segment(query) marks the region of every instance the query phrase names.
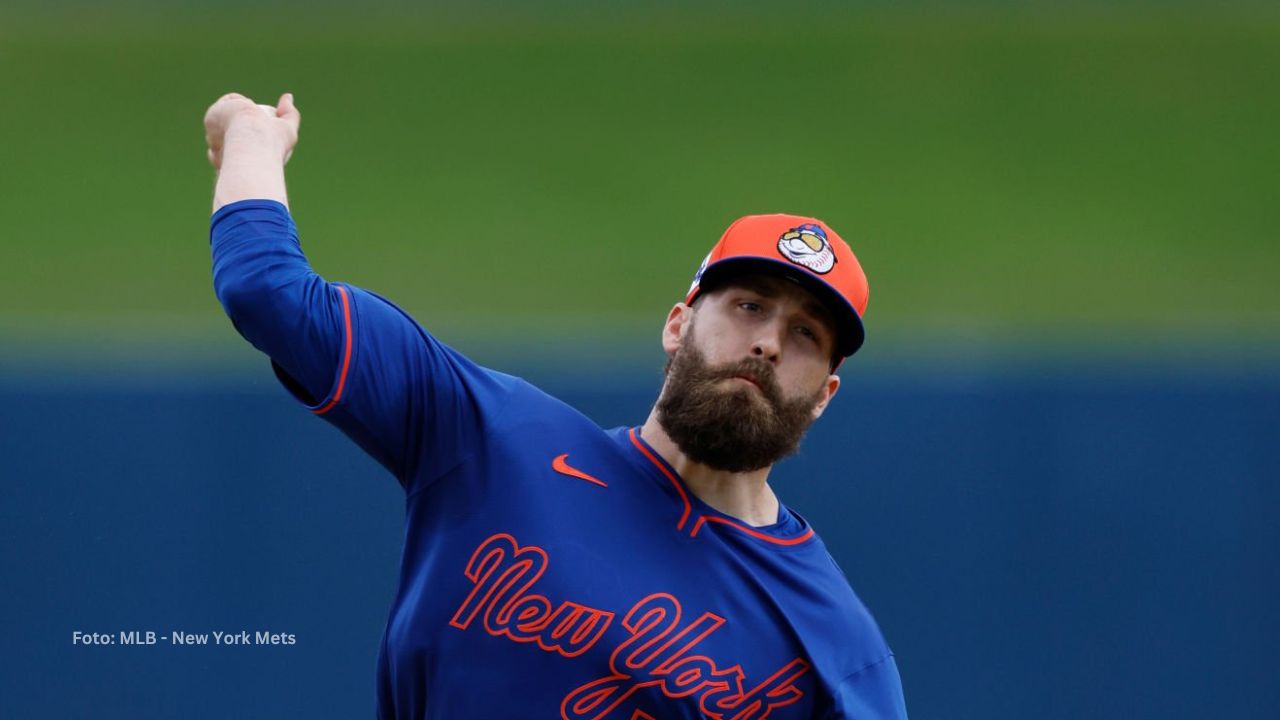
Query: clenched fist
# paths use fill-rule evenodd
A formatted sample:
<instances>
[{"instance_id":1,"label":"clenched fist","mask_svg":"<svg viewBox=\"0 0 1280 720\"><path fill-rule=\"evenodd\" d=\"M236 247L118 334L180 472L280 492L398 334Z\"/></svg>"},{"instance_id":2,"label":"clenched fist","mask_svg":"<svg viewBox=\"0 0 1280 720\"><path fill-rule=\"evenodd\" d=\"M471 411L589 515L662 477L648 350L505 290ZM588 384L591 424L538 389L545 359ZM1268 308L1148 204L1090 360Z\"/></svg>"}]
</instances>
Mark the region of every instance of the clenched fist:
<instances>
[{"instance_id":1,"label":"clenched fist","mask_svg":"<svg viewBox=\"0 0 1280 720\"><path fill-rule=\"evenodd\" d=\"M204 117L208 159L215 169L222 169L224 152L229 144L244 146L253 152L273 154L283 164L287 162L297 142L300 114L294 105L292 93L282 94L276 106L258 104L239 93L230 93L221 97L210 106Z\"/></svg>"}]
</instances>

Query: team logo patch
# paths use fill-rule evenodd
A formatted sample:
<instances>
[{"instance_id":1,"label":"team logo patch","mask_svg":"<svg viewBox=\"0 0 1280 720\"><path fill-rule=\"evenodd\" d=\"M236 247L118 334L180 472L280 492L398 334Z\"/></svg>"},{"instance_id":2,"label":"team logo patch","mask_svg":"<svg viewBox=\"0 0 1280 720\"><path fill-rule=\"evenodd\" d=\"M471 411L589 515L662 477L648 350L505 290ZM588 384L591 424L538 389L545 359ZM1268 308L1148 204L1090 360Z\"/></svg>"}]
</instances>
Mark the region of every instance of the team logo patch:
<instances>
[{"instance_id":1,"label":"team logo patch","mask_svg":"<svg viewBox=\"0 0 1280 720\"><path fill-rule=\"evenodd\" d=\"M807 223L789 230L780 237L778 243L778 250L785 258L818 274L825 274L831 271L836 263L836 257L824 230L816 224Z\"/></svg>"}]
</instances>

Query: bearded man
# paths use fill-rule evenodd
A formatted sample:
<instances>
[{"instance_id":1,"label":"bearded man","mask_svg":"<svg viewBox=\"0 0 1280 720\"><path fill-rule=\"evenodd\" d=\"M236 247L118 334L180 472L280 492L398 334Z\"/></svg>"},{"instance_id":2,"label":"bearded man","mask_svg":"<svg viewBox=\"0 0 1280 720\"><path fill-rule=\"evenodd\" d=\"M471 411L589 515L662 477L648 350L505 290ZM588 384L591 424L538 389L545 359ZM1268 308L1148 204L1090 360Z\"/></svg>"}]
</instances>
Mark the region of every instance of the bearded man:
<instances>
[{"instance_id":1,"label":"bearded man","mask_svg":"<svg viewBox=\"0 0 1280 720\"><path fill-rule=\"evenodd\" d=\"M302 253L285 192L284 167L296 144L300 116L289 94L270 107L233 93L217 100L204 116L210 161L218 171L210 235L215 292L239 333L270 357L277 377L307 408L339 428L393 474L406 492L406 533L399 584L377 663L378 717L486 720L493 718L620 719L906 718L895 659L872 618L805 519L779 502L767 482L771 467L794 449L839 390L838 365L862 345L868 282L848 245L821 220L787 215L749 215L731 225L703 262L686 297L671 308L661 338L669 360L658 401L642 426L606 429L518 378L484 368L443 344L396 306L372 292L316 276Z\"/></svg>"}]
</instances>

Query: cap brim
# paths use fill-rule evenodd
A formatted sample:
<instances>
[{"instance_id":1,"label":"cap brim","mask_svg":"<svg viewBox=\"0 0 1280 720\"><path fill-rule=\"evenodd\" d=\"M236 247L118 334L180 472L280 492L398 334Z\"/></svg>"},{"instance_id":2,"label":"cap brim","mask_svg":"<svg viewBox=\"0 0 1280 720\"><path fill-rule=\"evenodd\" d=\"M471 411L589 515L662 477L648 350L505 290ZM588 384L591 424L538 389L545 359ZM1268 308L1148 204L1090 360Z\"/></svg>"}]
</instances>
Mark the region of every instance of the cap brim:
<instances>
[{"instance_id":1,"label":"cap brim","mask_svg":"<svg viewBox=\"0 0 1280 720\"><path fill-rule=\"evenodd\" d=\"M717 286L743 274L758 273L784 277L799 283L813 294L830 309L837 326L837 353L842 357L849 357L859 350L865 340L864 326L859 315L852 305L835 289L815 276L791 263L762 257L739 257L722 259L707 266L699 281L697 292L692 295L711 290Z\"/></svg>"}]
</instances>

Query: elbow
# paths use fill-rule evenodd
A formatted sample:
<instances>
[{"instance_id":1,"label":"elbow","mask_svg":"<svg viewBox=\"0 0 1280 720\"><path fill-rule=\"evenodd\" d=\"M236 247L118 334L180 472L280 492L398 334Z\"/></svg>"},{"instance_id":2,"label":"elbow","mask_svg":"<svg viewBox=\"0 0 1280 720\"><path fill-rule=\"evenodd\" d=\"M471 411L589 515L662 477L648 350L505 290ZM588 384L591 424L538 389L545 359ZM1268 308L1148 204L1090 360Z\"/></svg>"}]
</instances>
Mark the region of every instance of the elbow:
<instances>
[{"instance_id":1,"label":"elbow","mask_svg":"<svg viewBox=\"0 0 1280 720\"><path fill-rule=\"evenodd\" d=\"M215 278L215 294L225 313L232 321L238 324L241 319L246 318L255 312L255 309L261 307L269 295L269 290L259 284L247 282L242 279L226 282L219 282Z\"/></svg>"},{"instance_id":2,"label":"elbow","mask_svg":"<svg viewBox=\"0 0 1280 720\"><path fill-rule=\"evenodd\" d=\"M309 272L290 277L261 273L247 275L215 272L214 279L215 294L226 314L236 327L243 331L250 328L271 325L294 318L303 310L304 298L308 296L307 287L314 282L322 282L318 276Z\"/></svg>"},{"instance_id":3,"label":"elbow","mask_svg":"<svg viewBox=\"0 0 1280 720\"><path fill-rule=\"evenodd\" d=\"M213 289L226 314L244 337L252 341L259 332L287 326L306 310L307 303L323 297L324 281L312 271L296 240L294 231L288 217L277 212L255 215L252 208L243 212L239 210L216 220L210 232Z\"/></svg>"}]
</instances>

